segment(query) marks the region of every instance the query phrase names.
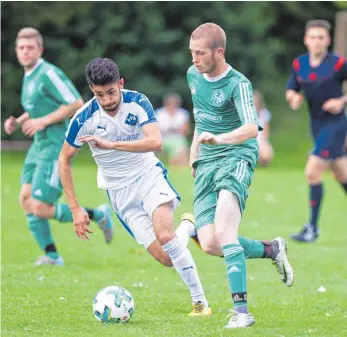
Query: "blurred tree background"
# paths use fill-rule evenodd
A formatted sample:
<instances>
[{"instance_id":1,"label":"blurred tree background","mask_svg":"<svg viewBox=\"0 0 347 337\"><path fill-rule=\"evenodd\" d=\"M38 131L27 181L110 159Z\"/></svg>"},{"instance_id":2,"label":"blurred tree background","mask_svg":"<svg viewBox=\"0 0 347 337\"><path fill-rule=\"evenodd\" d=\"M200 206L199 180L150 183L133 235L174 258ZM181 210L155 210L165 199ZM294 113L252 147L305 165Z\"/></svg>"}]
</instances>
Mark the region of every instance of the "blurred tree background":
<instances>
[{"instance_id":1,"label":"blurred tree background","mask_svg":"<svg viewBox=\"0 0 347 337\"><path fill-rule=\"evenodd\" d=\"M2 87L2 121L9 115L19 116L23 111L20 105L20 93L23 70L17 62L14 50L14 44L17 31L26 26L34 26L44 35L44 58L62 68L75 84L87 101L91 97L84 75L84 67L94 57L109 57L116 61L124 78L127 88L143 92L150 98L156 108L160 106L163 95L169 91L175 91L182 95L185 107L191 108L190 93L187 86L185 77L186 71L191 64L191 58L188 47L191 32L199 25L205 22L215 22L225 29L228 41L227 48L227 61L250 78L254 86L262 90L269 105L276 106L283 104L284 85L294 56L305 51L302 41L305 23L308 19L323 18L334 24L335 14L339 7L345 7L346 2L139 2L1 2L1 13L2 36L1 45L2 69L1 75ZM23 137L19 131L12 136L17 139ZM9 139L2 130L2 139ZM274 112L275 122L280 120Z\"/></svg>"}]
</instances>

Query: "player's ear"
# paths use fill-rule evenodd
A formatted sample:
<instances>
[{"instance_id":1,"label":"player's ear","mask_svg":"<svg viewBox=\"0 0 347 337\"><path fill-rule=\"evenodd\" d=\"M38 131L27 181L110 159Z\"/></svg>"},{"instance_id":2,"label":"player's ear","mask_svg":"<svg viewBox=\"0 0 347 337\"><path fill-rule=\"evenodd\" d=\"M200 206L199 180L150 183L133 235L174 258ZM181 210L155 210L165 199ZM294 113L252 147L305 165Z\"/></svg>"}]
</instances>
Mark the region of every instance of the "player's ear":
<instances>
[{"instance_id":1,"label":"player's ear","mask_svg":"<svg viewBox=\"0 0 347 337\"><path fill-rule=\"evenodd\" d=\"M218 48L216 49L217 59L221 59L224 58L224 49L222 48Z\"/></svg>"},{"instance_id":2,"label":"player's ear","mask_svg":"<svg viewBox=\"0 0 347 337\"><path fill-rule=\"evenodd\" d=\"M92 86L90 84L89 87L92 92L93 92Z\"/></svg>"},{"instance_id":3,"label":"player's ear","mask_svg":"<svg viewBox=\"0 0 347 337\"><path fill-rule=\"evenodd\" d=\"M118 83L120 88L120 89L124 89L124 80L125 79L121 78Z\"/></svg>"},{"instance_id":4,"label":"player's ear","mask_svg":"<svg viewBox=\"0 0 347 337\"><path fill-rule=\"evenodd\" d=\"M331 37L329 34L327 45L327 47L329 47L331 43Z\"/></svg>"}]
</instances>

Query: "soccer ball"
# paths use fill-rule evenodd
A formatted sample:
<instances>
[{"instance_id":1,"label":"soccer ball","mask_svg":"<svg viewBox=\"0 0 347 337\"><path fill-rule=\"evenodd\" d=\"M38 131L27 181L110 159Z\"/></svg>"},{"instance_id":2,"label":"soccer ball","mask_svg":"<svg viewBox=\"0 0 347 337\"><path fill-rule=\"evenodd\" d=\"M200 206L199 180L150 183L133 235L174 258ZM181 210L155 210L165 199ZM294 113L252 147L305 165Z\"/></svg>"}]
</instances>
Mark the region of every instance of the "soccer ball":
<instances>
[{"instance_id":1,"label":"soccer ball","mask_svg":"<svg viewBox=\"0 0 347 337\"><path fill-rule=\"evenodd\" d=\"M93 314L97 321L105 323L125 323L129 321L132 316L134 312L134 301L132 295L125 289L118 286L108 286L97 293L93 301Z\"/></svg>"}]
</instances>

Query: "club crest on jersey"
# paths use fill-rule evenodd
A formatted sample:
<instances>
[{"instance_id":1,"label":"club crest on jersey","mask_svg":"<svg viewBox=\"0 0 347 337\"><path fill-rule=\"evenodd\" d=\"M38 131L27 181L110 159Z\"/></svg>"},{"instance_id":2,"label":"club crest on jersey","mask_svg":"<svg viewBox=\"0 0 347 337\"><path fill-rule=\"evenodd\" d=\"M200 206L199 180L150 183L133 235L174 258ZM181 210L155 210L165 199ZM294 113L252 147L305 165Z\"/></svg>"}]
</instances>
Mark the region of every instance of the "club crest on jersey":
<instances>
[{"instance_id":1,"label":"club crest on jersey","mask_svg":"<svg viewBox=\"0 0 347 337\"><path fill-rule=\"evenodd\" d=\"M130 113L129 113L125 121L125 123L132 126L136 125L138 121L138 117Z\"/></svg>"},{"instance_id":2,"label":"club crest on jersey","mask_svg":"<svg viewBox=\"0 0 347 337\"><path fill-rule=\"evenodd\" d=\"M215 89L212 94L211 101L214 106L219 107L223 105L225 101L225 96L224 92L220 89Z\"/></svg>"}]
</instances>

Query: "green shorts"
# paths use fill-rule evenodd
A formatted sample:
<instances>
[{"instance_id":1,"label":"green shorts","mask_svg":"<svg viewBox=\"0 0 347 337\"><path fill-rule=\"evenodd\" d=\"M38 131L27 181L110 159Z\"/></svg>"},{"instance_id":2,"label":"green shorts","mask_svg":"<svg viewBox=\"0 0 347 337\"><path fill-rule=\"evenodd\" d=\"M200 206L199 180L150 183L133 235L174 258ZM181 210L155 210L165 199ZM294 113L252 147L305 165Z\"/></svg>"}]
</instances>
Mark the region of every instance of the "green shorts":
<instances>
[{"instance_id":1,"label":"green shorts","mask_svg":"<svg viewBox=\"0 0 347 337\"><path fill-rule=\"evenodd\" d=\"M233 193L237 196L239 202L241 213L243 213L248 195L248 189L251 183L253 172L250 164L244 159L233 157L224 157L214 161L202 162L197 164L195 179L194 215L196 220L195 225L197 230L208 224L213 224L214 222L218 196L220 190L227 190Z\"/></svg>"},{"instance_id":2,"label":"green shorts","mask_svg":"<svg viewBox=\"0 0 347 337\"><path fill-rule=\"evenodd\" d=\"M60 148L55 145L42 147L35 142L33 142L27 154L25 159L21 177L21 184L32 184L32 197L45 203L52 204L56 202L61 196L63 189L60 180L58 170L58 159Z\"/></svg>"},{"instance_id":3,"label":"green shorts","mask_svg":"<svg viewBox=\"0 0 347 337\"><path fill-rule=\"evenodd\" d=\"M164 152L166 152L170 158L175 157L179 155L183 152L186 151L187 153L188 149L188 144L187 140L184 136L180 135L174 135L170 136L164 137L163 142L163 148Z\"/></svg>"}]
</instances>

